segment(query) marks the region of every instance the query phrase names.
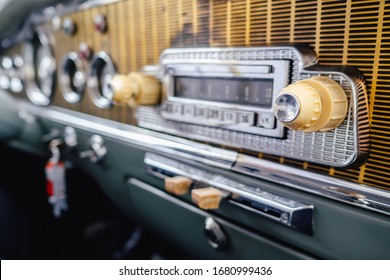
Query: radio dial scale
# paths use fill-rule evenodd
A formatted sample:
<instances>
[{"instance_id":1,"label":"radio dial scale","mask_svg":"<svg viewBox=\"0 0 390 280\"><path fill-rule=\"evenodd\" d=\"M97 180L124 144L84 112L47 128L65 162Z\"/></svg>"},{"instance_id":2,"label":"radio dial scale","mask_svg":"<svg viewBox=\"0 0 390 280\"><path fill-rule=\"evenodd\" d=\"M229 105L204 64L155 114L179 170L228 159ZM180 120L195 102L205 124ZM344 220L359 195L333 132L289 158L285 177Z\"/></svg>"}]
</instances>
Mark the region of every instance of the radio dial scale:
<instances>
[{"instance_id":1,"label":"radio dial scale","mask_svg":"<svg viewBox=\"0 0 390 280\"><path fill-rule=\"evenodd\" d=\"M212 126L222 127L230 130L280 138L284 137L284 130L282 125L274 116L272 106L278 93L288 84L288 72L290 65L289 60L264 60L256 63L233 61L221 63L203 61L202 63L173 63L167 62L164 66L164 76L163 81L167 94L167 101L162 105L161 113L164 118L184 122Z\"/></svg>"}]
</instances>

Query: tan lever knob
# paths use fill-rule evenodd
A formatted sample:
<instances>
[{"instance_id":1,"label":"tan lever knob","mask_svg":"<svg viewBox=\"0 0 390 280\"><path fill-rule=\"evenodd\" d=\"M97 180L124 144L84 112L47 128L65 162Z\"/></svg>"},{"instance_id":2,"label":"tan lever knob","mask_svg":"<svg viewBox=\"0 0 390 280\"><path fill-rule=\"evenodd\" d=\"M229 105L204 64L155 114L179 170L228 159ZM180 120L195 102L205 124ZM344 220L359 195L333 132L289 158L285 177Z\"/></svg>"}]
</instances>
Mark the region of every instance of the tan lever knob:
<instances>
[{"instance_id":1,"label":"tan lever knob","mask_svg":"<svg viewBox=\"0 0 390 280\"><path fill-rule=\"evenodd\" d=\"M167 177L164 182L166 191L167 191L176 195L183 195L187 193L193 181L190 179L186 177L178 176L174 176L176 177Z\"/></svg>"},{"instance_id":2,"label":"tan lever knob","mask_svg":"<svg viewBox=\"0 0 390 280\"><path fill-rule=\"evenodd\" d=\"M199 208L207 210L210 209L218 209L222 198L223 194L220 190L217 189L212 187L207 187L209 188L203 188L193 189L191 194L192 196L192 200Z\"/></svg>"},{"instance_id":3,"label":"tan lever knob","mask_svg":"<svg viewBox=\"0 0 390 280\"><path fill-rule=\"evenodd\" d=\"M136 72L132 72L127 75L121 75L123 74L116 75L112 78L109 85L113 92L114 96L114 100L119 103L126 103L133 108L139 105L153 105L159 103L160 99L161 92L160 88L160 84L158 80L151 76Z\"/></svg>"}]
</instances>

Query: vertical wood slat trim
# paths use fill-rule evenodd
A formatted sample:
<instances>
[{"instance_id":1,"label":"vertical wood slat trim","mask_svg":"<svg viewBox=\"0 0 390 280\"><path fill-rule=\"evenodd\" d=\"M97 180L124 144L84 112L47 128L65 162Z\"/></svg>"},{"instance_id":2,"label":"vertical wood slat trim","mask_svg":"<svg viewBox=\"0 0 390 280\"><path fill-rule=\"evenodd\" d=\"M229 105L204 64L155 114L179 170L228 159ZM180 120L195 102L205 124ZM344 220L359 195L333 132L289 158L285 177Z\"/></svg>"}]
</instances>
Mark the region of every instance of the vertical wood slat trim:
<instances>
[{"instance_id":1,"label":"vertical wood slat trim","mask_svg":"<svg viewBox=\"0 0 390 280\"><path fill-rule=\"evenodd\" d=\"M251 0L246 0L246 12L245 29L245 45L248 46L250 45L250 33L251 19L250 6Z\"/></svg>"},{"instance_id":2,"label":"vertical wood slat trim","mask_svg":"<svg viewBox=\"0 0 390 280\"><path fill-rule=\"evenodd\" d=\"M272 0L268 0L267 3L267 7L266 24L266 43L269 44L271 43L271 26L272 20L271 22L272 16Z\"/></svg>"},{"instance_id":3,"label":"vertical wood slat trim","mask_svg":"<svg viewBox=\"0 0 390 280\"><path fill-rule=\"evenodd\" d=\"M366 164L365 164L361 166L360 169L359 175L358 177L358 181L359 183L363 183L364 181L366 166Z\"/></svg>"},{"instance_id":4,"label":"vertical wood slat trim","mask_svg":"<svg viewBox=\"0 0 390 280\"><path fill-rule=\"evenodd\" d=\"M210 0L210 4L209 9L210 9L209 18L209 45L212 46L214 45L213 39L214 33L213 35L214 21L214 0Z\"/></svg>"},{"instance_id":5,"label":"vertical wood slat trim","mask_svg":"<svg viewBox=\"0 0 390 280\"><path fill-rule=\"evenodd\" d=\"M375 96L377 84L378 72L380 64L380 59L382 39L383 24L383 20L385 8L385 1L380 1L378 15L378 20L376 38L375 51L374 55L373 68L372 78L369 107L369 127L371 127L372 120L375 101ZM365 178L366 164L361 166L358 181L363 183Z\"/></svg>"},{"instance_id":6,"label":"vertical wood slat trim","mask_svg":"<svg viewBox=\"0 0 390 280\"><path fill-rule=\"evenodd\" d=\"M170 31L169 14L169 0L165 0L164 3L165 8L164 13L165 32L165 44L167 48L170 48L170 35L171 37Z\"/></svg>"},{"instance_id":7,"label":"vertical wood slat trim","mask_svg":"<svg viewBox=\"0 0 390 280\"><path fill-rule=\"evenodd\" d=\"M231 31L232 17L231 12L232 14L232 9L231 0L228 0L227 3L227 14L226 31L226 44L229 48L231 45Z\"/></svg>"},{"instance_id":8,"label":"vertical wood slat trim","mask_svg":"<svg viewBox=\"0 0 390 280\"><path fill-rule=\"evenodd\" d=\"M115 65L120 74L123 69L123 63L115 63L115 61L121 61L121 53L120 49L123 47L119 43L119 38L123 36L120 35L123 31L120 30L120 26L119 24L120 20L118 12L120 5L111 5L113 4L107 6L105 13L106 19L108 22L109 26L114 25L112 28L114 32L107 32L109 44L109 48ZM118 120L120 114L121 106L113 106L110 111L110 119L114 120ZM108 15L113 15L111 17Z\"/></svg>"},{"instance_id":9,"label":"vertical wood slat trim","mask_svg":"<svg viewBox=\"0 0 390 280\"><path fill-rule=\"evenodd\" d=\"M130 59L131 70L134 71L136 70L137 60L136 47L135 32L136 24L135 26L134 15L134 1L131 1L129 12L130 13L128 17L129 21L129 27L130 35L129 33L130 43L130 55L131 61Z\"/></svg>"},{"instance_id":10,"label":"vertical wood slat trim","mask_svg":"<svg viewBox=\"0 0 390 280\"><path fill-rule=\"evenodd\" d=\"M289 42L292 43L294 42L295 38L295 27L296 9L296 0L291 0L291 8L290 25L290 35Z\"/></svg>"},{"instance_id":11,"label":"vertical wood slat trim","mask_svg":"<svg viewBox=\"0 0 390 280\"><path fill-rule=\"evenodd\" d=\"M321 28L322 16L322 1L317 1L317 9L316 20L316 24L315 43L315 52L318 58L319 55L320 49Z\"/></svg>"},{"instance_id":12,"label":"vertical wood slat trim","mask_svg":"<svg viewBox=\"0 0 390 280\"><path fill-rule=\"evenodd\" d=\"M198 24L198 11L197 9L198 5L197 0L193 0L192 2L193 18L193 29L194 45L196 46L198 43L198 39L197 41L199 29Z\"/></svg>"},{"instance_id":13,"label":"vertical wood slat trim","mask_svg":"<svg viewBox=\"0 0 390 280\"><path fill-rule=\"evenodd\" d=\"M124 24L126 15L125 14L125 2L121 2L117 4L118 18L117 22L118 26L118 30L120 34L118 36L118 43L120 47L119 50L119 58L126 63L120 63L120 65L119 70L124 73L129 71L129 69L127 64L127 60L128 62L126 50L127 50L126 43L126 37L128 37L124 34L126 33L126 29Z\"/></svg>"},{"instance_id":14,"label":"vertical wood slat trim","mask_svg":"<svg viewBox=\"0 0 390 280\"><path fill-rule=\"evenodd\" d=\"M183 42L183 36L181 30L182 32L184 24L183 11L182 0L177 0L177 4L178 22L178 27L179 41L181 45Z\"/></svg>"},{"instance_id":15,"label":"vertical wood slat trim","mask_svg":"<svg viewBox=\"0 0 390 280\"><path fill-rule=\"evenodd\" d=\"M371 126L375 100L375 95L377 84L378 72L380 64L381 45L382 41L383 21L385 6L385 1L380 1L378 16L378 20L376 38L375 52L374 56L373 67L372 79L370 96L369 115L369 124L371 128Z\"/></svg>"},{"instance_id":16,"label":"vertical wood slat trim","mask_svg":"<svg viewBox=\"0 0 390 280\"><path fill-rule=\"evenodd\" d=\"M156 63L158 60L159 55L158 42L157 22L156 7L156 0L152 0L151 3L152 24L152 37L153 43L152 41L153 47L153 63Z\"/></svg>"},{"instance_id":17,"label":"vertical wood slat trim","mask_svg":"<svg viewBox=\"0 0 390 280\"><path fill-rule=\"evenodd\" d=\"M137 1L139 2L139 6L140 20L139 25L140 31L141 37L140 35L141 46L141 50L139 50L141 53L141 61L142 65L146 65L147 63L146 41L146 39L144 35L146 33L145 26L146 22L145 21L145 14L144 1Z\"/></svg>"},{"instance_id":18,"label":"vertical wood slat trim","mask_svg":"<svg viewBox=\"0 0 390 280\"><path fill-rule=\"evenodd\" d=\"M347 0L345 16L344 33L343 53L342 60L342 64L345 65L346 65L348 60L349 42L350 25L351 15L351 8L352 6L351 1L353 0Z\"/></svg>"}]
</instances>

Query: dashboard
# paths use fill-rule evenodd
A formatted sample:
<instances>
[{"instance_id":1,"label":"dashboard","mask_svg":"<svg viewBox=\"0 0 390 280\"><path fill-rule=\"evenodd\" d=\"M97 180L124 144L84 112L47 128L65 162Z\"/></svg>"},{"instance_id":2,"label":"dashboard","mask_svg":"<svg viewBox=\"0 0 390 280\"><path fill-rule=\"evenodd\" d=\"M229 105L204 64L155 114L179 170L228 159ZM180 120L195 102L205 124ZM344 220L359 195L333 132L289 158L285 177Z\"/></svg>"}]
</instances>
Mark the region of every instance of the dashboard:
<instances>
[{"instance_id":1,"label":"dashboard","mask_svg":"<svg viewBox=\"0 0 390 280\"><path fill-rule=\"evenodd\" d=\"M97 181L107 197L128 217L142 224L194 258L261 259L389 259L390 203L389 125L388 43L388 15L390 4L385 1L275 1L138 0L108 1L42 1L37 9L21 9L17 0L2 7L1 14L22 16L18 23L8 27L1 39L0 68L1 107L0 118L0 139L8 146L44 157L64 159L81 168Z\"/></svg>"}]
</instances>

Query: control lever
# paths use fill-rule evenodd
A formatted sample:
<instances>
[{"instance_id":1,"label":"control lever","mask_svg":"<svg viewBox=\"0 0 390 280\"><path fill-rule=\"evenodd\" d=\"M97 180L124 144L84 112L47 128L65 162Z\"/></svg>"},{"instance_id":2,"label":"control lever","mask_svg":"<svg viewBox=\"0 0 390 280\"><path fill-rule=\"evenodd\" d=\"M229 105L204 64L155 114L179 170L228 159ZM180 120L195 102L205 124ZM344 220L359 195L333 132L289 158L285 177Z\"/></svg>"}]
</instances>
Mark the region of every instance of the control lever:
<instances>
[{"instance_id":1,"label":"control lever","mask_svg":"<svg viewBox=\"0 0 390 280\"><path fill-rule=\"evenodd\" d=\"M80 158L89 158L89 160L93 163L95 163L103 161L107 153L107 150L104 144L104 142L103 138L99 135L93 134L89 140L89 145L90 149L84 151L79 154Z\"/></svg>"},{"instance_id":2,"label":"control lever","mask_svg":"<svg viewBox=\"0 0 390 280\"><path fill-rule=\"evenodd\" d=\"M212 187L207 187L209 188L203 188L193 189L191 193L192 199L193 202L200 208L205 210L214 209L218 209L221 201L223 197L223 192L216 188Z\"/></svg>"}]
</instances>

